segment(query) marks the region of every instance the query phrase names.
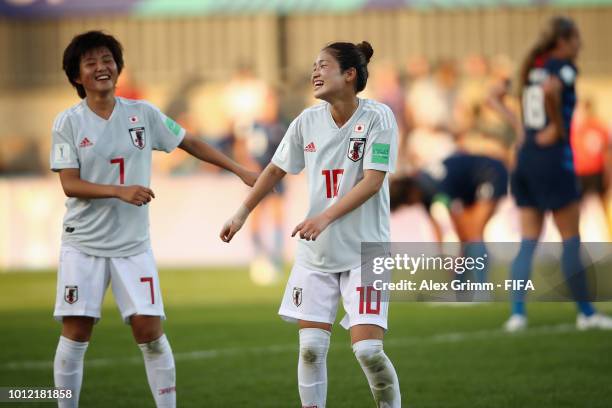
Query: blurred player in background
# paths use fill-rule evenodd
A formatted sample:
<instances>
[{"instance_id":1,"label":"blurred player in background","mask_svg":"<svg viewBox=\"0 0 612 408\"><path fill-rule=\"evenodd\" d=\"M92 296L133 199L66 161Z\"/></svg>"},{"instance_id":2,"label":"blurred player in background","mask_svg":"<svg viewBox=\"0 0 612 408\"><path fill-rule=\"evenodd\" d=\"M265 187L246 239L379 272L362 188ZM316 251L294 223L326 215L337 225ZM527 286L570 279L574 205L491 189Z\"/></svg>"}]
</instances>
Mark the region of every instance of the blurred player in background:
<instances>
[{"instance_id":1,"label":"blurred player in background","mask_svg":"<svg viewBox=\"0 0 612 408\"><path fill-rule=\"evenodd\" d=\"M395 369L383 350L383 338L387 325L388 303L374 287L363 287L361 281L361 242L389 242L389 194L387 174L394 172L397 153L398 130L392 111L381 103L356 97L365 87L368 77L367 65L374 51L368 42L363 42L357 45L349 43L331 43L320 52L314 64L311 79L315 97L326 102L304 110L292 123L270 163L263 172L254 189L237 212L223 227L220 236L228 243L244 223L248 215L265 196L288 172L294 174L306 169L308 173L310 209L305 220L296 226L292 236L299 235L296 260L286 287L279 313L285 320L297 322L300 328L299 336L298 384L302 407L325 407L327 390L327 374L326 361L332 326L335 320L338 300L342 298L346 314L340 325L350 330L354 353L366 376L378 407L401 407L399 384Z\"/></svg>"},{"instance_id":2,"label":"blurred player in background","mask_svg":"<svg viewBox=\"0 0 612 408\"><path fill-rule=\"evenodd\" d=\"M421 145L422 155L429 161L417 160L422 166L392 180L390 188L391 194L391 209L395 210L402 205L423 204L438 242L444 242L451 230L455 232L460 242L462 255L474 258L487 257L487 250L484 240L485 228L497 209L500 199L504 197L507 191L508 173L506 167L509 160L507 139L514 140L513 120L517 123L517 117L501 100L506 97L508 85L495 74L490 81L487 77L483 58L473 58L478 61L477 80L470 81L462 93L467 95L448 109L449 115L451 111L457 112L452 138L452 144L446 143L440 149L438 142L427 148ZM474 274L461 274L460 278L487 282L487 267L473 270ZM476 298L486 299L485 293L476 293ZM405 172L413 166L402 166ZM473 298L461 296L464 301Z\"/></svg>"},{"instance_id":3,"label":"blurred player in background","mask_svg":"<svg viewBox=\"0 0 612 408\"><path fill-rule=\"evenodd\" d=\"M282 179L275 187L273 192L265 197L261 204L253 210L251 218L251 235L256 254L255 258L250 267L250 275L253 282L264 285L276 282L282 274L283 262L283 198L285 191L285 186ZM287 127L279 116L278 95L274 89L268 88L265 93L264 102L260 108L261 112L241 132L237 133L235 147L238 162L247 163L261 172L270 162L286 131ZM266 219L272 219L272 248L268 249L269 244L266 239Z\"/></svg>"},{"instance_id":4,"label":"blurred player in background","mask_svg":"<svg viewBox=\"0 0 612 408\"><path fill-rule=\"evenodd\" d=\"M148 203L156 196L150 188L152 150L173 151L177 146L201 160L209 162L235 173L248 185L254 185L257 176L191 135L149 103L124 99L115 95L117 81L124 65L121 45L115 38L99 31L91 31L75 36L63 53L63 68L69 81L76 89L82 101L58 115L53 125L50 167L59 174L63 190L68 197L66 214L63 221L63 231L54 316L63 323L54 363L55 387L73 390L73 399L59 401L59 407L77 407L83 374L83 360L94 325L100 318L103 299L109 281L124 322L130 324L135 339L143 353L147 377L157 407L174 407L176 403L174 359L170 345L162 329L161 319L165 319L158 275L149 241Z\"/></svg>"},{"instance_id":5,"label":"blurred player in background","mask_svg":"<svg viewBox=\"0 0 612 408\"><path fill-rule=\"evenodd\" d=\"M577 109L572 122L571 133L571 142L574 158L575 167L581 189L581 193L583 201L590 195L595 195L606 213L607 229L608 234L612 234L612 220L608 203L612 171L612 144L610 140L611 134L605 125L597 116L591 99L585 99Z\"/></svg>"},{"instance_id":6,"label":"blurred player in background","mask_svg":"<svg viewBox=\"0 0 612 408\"><path fill-rule=\"evenodd\" d=\"M507 191L508 173L502 161L488 157L463 153L458 153L447 158L441 164L428 167L411 176L404 176L394 179L390 184L391 208L392 212L402 205L422 204L426 210L438 242L442 242L443 238L440 217L435 208L435 204L439 203L448 209L455 230L462 245L462 254L473 258L484 257L487 253L484 238L485 227L494 214L500 199L504 197ZM461 279L472 278L482 283L487 281L487 268L475 268L473 277L462 274Z\"/></svg>"},{"instance_id":7,"label":"blurred player in background","mask_svg":"<svg viewBox=\"0 0 612 408\"><path fill-rule=\"evenodd\" d=\"M579 192L570 144L570 126L576 101L575 83L577 75L575 62L581 46L580 34L574 21L566 17L554 17L549 21L523 63L520 75L524 132L525 139L520 147L515 170L512 176L512 191L520 210L520 222L522 239L519 252L511 266L511 279L526 281L530 276L533 257L542 228L545 214L550 210L563 241L561 268L578 306L577 329L598 328L612 329L612 319L597 313L589 301L584 267L580 258L579 213ZM525 329L527 325L524 300L525 291L515 291L513 295L511 318L503 325L508 332Z\"/></svg>"}]
</instances>

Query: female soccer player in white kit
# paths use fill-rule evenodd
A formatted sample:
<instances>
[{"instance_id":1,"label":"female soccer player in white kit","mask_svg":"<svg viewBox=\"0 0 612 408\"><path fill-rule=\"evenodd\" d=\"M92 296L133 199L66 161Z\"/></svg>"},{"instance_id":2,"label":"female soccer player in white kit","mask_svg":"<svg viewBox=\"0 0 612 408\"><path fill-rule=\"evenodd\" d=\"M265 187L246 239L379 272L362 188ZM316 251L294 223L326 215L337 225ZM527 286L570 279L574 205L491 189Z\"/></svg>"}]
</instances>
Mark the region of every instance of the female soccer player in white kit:
<instances>
[{"instance_id":1,"label":"female soccer player in white kit","mask_svg":"<svg viewBox=\"0 0 612 408\"><path fill-rule=\"evenodd\" d=\"M398 378L391 362L383 350L383 336L387 326L388 301L381 302L381 293L361 285L361 242L389 242L389 191L387 174L394 171L397 152L398 128L390 108L378 102L358 98L357 94L365 88L368 76L367 65L374 51L368 42L356 45L351 43L332 43L321 50L314 64L311 79L315 97L325 102L303 111L291 124L269 165L265 168L250 194L235 215L227 221L219 235L228 243L244 223L250 212L286 173L297 174L305 168L308 174L310 208L305 221L298 224L291 235L300 234L295 263L286 287L279 313L285 320L299 322L298 384L302 407L325 408L327 388L326 358L338 302L341 296L346 314L340 325L350 329L353 350L367 378L378 407L401 407L401 399Z\"/></svg>"},{"instance_id":2,"label":"female soccer player in white kit","mask_svg":"<svg viewBox=\"0 0 612 408\"><path fill-rule=\"evenodd\" d=\"M148 380L157 407L176 407L175 368L173 355L160 320L165 318L158 276L149 240L148 204L155 196L150 187L152 150L173 151L177 146L199 159L212 163L231 171L249 185L255 184L256 176L195 137L189 135L176 123L147 102L123 99L115 96L116 83L124 64L121 45L115 38L99 31L91 31L75 36L63 54L63 70L83 101L58 115L53 126L50 168L58 172L64 192L68 197L64 220L54 316L64 324L54 360L55 387L72 390L73 398L59 401L59 407L77 407L83 374L83 361L94 324L101 316L102 301L109 281L124 321L131 326L135 339L142 351Z\"/></svg>"}]
</instances>

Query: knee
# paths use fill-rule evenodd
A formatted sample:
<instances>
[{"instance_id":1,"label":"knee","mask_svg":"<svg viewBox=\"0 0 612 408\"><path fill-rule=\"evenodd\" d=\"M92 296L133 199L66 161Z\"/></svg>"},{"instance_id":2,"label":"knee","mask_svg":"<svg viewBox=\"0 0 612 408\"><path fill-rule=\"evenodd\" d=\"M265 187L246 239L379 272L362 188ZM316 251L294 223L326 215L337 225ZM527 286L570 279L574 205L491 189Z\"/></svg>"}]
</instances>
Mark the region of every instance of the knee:
<instances>
[{"instance_id":1,"label":"knee","mask_svg":"<svg viewBox=\"0 0 612 408\"><path fill-rule=\"evenodd\" d=\"M300 355L301 359L305 364L309 365L313 365L321 361L322 355L321 351L321 347L317 347L312 345L300 345Z\"/></svg>"},{"instance_id":2,"label":"knee","mask_svg":"<svg viewBox=\"0 0 612 408\"><path fill-rule=\"evenodd\" d=\"M133 328L133 332L134 338L138 344L145 343L149 343L154 341L161 337L164 334L161 331L151 327L140 327L136 328Z\"/></svg>"},{"instance_id":3,"label":"knee","mask_svg":"<svg viewBox=\"0 0 612 408\"><path fill-rule=\"evenodd\" d=\"M354 353L357 359L365 373L373 390L383 393L387 392L398 384L397 376L393 367L390 361L383 350L382 343L380 340L365 340L355 343L353 346Z\"/></svg>"},{"instance_id":4,"label":"knee","mask_svg":"<svg viewBox=\"0 0 612 408\"><path fill-rule=\"evenodd\" d=\"M305 329L301 329L299 334L300 338L300 345L299 350L301 363L308 365L314 365L319 364L325 361L329 346L330 336L330 332L322 329L314 328L309 328Z\"/></svg>"},{"instance_id":5,"label":"knee","mask_svg":"<svg viewBox=\"0 0 612 408\"><path fill-rule=\"evenodd\" d=\"M154 356L162 354L170 350L169 343L163 334L160 338L154 340L139 344L139 347L148 355Z\"/></svg>"},{"instance_id":6,"label":"knee","mask_svg":"<svg viewBox=\"0 0 612 408\"><path fill-rule=\"evenodd\" d=\"M137 343L148 343L160 338L163 334L160 318L156 317L142 316L134 315L130 320L133 335Z\"/></svg>"},{"instance_id":7,"label":"knee","mask_svg":"<svg viewBox=\"0 0 612 408\"><path fill-rule=\"evenodd\" d=\"M62 335L63 336L71 340L81 342L87 342L90 340L93 329L94 319L87 317L82 317L68 316L63 318Z\"/></svg>"},{"instance_id":8,"label":"knee","mask_svg":"<svg viewBox=\"0 0 612 408\"><path fill-rule=\"evenodd\" d=\"M356 358L362 366L372 373L379 372L383 370L385 366L386 357L383 350L382 343L378 344L360 344L367 341L367 340L353 344L353 350Z\"/></svg>"}]
</instances>

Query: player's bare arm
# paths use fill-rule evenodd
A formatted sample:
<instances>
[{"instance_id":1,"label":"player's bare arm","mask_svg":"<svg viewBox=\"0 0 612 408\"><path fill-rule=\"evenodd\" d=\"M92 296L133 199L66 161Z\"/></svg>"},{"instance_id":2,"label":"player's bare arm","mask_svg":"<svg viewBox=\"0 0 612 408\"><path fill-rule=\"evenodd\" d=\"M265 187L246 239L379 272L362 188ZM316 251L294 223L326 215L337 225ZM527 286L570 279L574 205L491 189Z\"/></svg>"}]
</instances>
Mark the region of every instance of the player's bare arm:
<instances>
[{"instance_id":1,"label":"player's bare arm","mask_svg":"<svg viewBox=\"0 0 612 408\"><path fill-rule=\"evenodd\" d=\"M124 186L98 184L86 181L80 178L80 169L76 168L62 169L59 173L63 190L67 197L72 197L86 199L111 198L117 198L125 202L135 205L140 206L149 202L155 197L154 192L150 189L146 187L138 185Z\"/></svg>"},{"instance_id":2,"label":"player's bare arm","mask_svg":"<svg viewBox=\"0 0 612 408\"><path fill-rule=\"evenodd\" d=\"M317 216L305 220L296 226L291 235L294 236L299 232L300 238L307 240L315 240L326 227L334 221L360 206L378 192L382 186L385 178L386 172L377 170L364 170L364 178L358 183L344 196L339 201Z\"/></svg>"},{"instance_id":3,"label":"player's bare arm","mask_svg":"<svg viewBox=\"0 0 612 408\"><path fill-rule=\"evenodd\" d=\"M249 171L222 153L193 135L186 134L179 147L191 155L203 161L213 164L231 172L238 176L245 184L252 187L257 179L258 175L256 172Z\"/></svg>"},{"instance_id":4,"label":"player's bare arm","mask_svg":"<svg viewBox=\"0 0 612 408\"><path fill-rule=\"evenodd\" d=\"M566 139L569 136L565 134L563 119L561 115L561 95L562 85L559 78L552 76L543 83L544 98L546 113L551 120L549 124L537 134L536 141L540 146L547 146L553 144L558 141Z\"/></svg>"},{"instance_id":5,"label":"player's bare arm","mask_svg":"<svg viewBox=\"0 0 612 408\"><path fill-rule=\"evenodd\" d=\"M256 183L244 202L237 211L224 225L220 234L220 238L225 242L230 242L234 235L240 230L250 213L259 203L274 187L286 174L286 172L274 164L269 163L257 179Z\"/></svg>"}]
</instances>

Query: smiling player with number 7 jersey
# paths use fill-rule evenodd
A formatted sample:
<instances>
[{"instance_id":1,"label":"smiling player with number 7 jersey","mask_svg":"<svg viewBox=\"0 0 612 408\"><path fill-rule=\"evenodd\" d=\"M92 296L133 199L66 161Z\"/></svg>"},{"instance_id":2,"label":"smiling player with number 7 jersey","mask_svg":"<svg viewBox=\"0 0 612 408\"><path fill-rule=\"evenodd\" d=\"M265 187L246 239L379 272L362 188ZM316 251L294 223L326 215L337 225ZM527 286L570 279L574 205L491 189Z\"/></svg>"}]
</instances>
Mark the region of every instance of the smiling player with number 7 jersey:
<instances>
[{"instance_id":1,"label":"smiling player with number 7 jersey","mask_svg":"<svg viewBox=\"0 0 612 408\"><path fill-rule=\"evenodd\" d=\"M81 180L97 184L127 186L135 185L150 186L152 150L172 152L182 141L186 131L148 102L117 98L114 110L108 120L102 118L92 111L84 101L61 113L55 121L52 133L53 150L51 156L51 169L57 171L70 168L79 168ZM67 210L64 219L63 242L91 255L106 257L121 257L135 255L149 248L149 217L147 208L113 198L86 200L76 197L69 197L66 203Z\"/></svg>"},{"instance_id":2,"label":"smiling player with number 7 jersey","mask_svg":"<svg viewBox=\"0 0 612 408\"><path fill-rule=\"evenodd\" d=\"M392 363L383 350L383 339L387 326L388 299L379 291L361 282L361 246L363 242L388 242L390 238L389 222L390 212L388 174L394 172L398 142L398 128L391 110L382 103L356 97L366 86L368 75L367 65L374 51L368 42L357 44L338 42L327 45L319 54L313 66L311 81L315 97L325 102L303 111L291 124L275 154L244 203L222 228L220 238L228 243L242 226L250 212L286 173L297 174L303 170L307 172L310 207L305 220L296 226L292 235L299 235L295 264L288 281L279 311L283 320L299 323L298 386L302 407L325 408L327 385L326 358L338 303L341 298L346 314L340 324L350 332L353 351L365 374L377 407L401 407L399 381Z\"/></svg>"},{"instance_id":3,"label":"smiling player with number 7 jersey","mask_svg":"<svg viewBox=\"0 0 612 408\"><path fill-rule=\"evenodd\" d=\"M51 170L58 172L62 188L68 197L58 271L54 317L62 323L62 330L54 361L55 387L72 391L72 398L58 400L59 408L78 407L83 373L83 360L95 324L101 317L102 302L109 283L124 322L131 326L133 336L143 354L147 377L156 407L176 407L175 365L171 347L163 331L161 321L165 316L158 275L149 239L148 203L156 196L150 188L152 150L170 152L178 147L197 158L222 167L236 174L248 185L253 185L257 176L190 134L148 102L123 99L115 96L115 87L123 66L122 46L114 37L99 31L91 31L75 36L64 51L63 67L69 81L76 89L81 102L58 115L53 125L50 164Z\"/></svg>"}]
</instances>

